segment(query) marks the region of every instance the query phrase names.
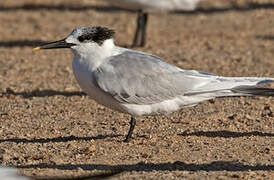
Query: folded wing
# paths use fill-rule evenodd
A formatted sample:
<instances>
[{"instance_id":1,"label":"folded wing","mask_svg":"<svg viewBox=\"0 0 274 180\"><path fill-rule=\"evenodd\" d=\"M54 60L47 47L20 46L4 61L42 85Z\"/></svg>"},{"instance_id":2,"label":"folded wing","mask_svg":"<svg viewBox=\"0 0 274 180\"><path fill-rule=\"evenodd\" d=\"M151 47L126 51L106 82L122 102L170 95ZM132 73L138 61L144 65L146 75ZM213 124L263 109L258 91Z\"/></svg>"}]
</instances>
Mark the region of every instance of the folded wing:
<instances>
[{"instance_id":1,"label":"folded wing","mask_svg":"<svg viewBox=\"0 0 274 180\"><path fill-rule=\"evenodd\" d=\"M194 70L188 71L183 70L175 66L166 63L160 58L147 54L140 53L136 51L128 51L116 56L112 56L109 60L99 67L94 74L97 85L104 91L110 94L121 103L136 104L152 104L157 103L180 96L206 85L216 80L215 76L207 73L195 71Z\"/></svg>"}]
</instances>

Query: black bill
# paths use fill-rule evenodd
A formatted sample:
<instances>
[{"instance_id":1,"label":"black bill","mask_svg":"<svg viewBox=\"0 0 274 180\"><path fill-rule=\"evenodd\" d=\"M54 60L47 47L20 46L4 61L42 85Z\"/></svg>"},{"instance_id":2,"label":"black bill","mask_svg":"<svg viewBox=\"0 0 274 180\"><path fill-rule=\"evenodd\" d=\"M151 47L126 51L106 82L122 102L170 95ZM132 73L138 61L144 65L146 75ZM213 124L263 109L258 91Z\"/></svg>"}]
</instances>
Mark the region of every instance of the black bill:
<instances>
[{"instance_id":1,"label":"black bill","mask_svg":"<svg viewBox=\"0 0 274 180\"><path fill-rule=\"evenodd\" d=\"M53 42L50 42L42 45L35 48L34 48L35 50L44 49L50 49L65 48L70 48L72 46L77 45L72 43L67 43L64 38L63 40L62 40L57 41Z\"/></svg>"}]
</instances>

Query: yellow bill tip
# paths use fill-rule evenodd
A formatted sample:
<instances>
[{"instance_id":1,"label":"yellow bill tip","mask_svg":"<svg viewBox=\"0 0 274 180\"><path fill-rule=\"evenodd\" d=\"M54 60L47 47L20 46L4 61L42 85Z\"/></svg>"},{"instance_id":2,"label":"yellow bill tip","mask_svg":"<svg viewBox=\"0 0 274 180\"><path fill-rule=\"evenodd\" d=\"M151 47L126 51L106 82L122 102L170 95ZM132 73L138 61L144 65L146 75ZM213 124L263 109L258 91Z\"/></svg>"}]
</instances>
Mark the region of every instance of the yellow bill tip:
<instances>
[{"instance_id":1,"label":"yellow bill tip","mask_svg":"<svg viewBox=\"0 0 274 180\"><path fill-rule=\"evenodd\" d=\"M40 49L39 45L38 47L32 48L35 50L40 50Z\"/></svg>"}]
</instances>

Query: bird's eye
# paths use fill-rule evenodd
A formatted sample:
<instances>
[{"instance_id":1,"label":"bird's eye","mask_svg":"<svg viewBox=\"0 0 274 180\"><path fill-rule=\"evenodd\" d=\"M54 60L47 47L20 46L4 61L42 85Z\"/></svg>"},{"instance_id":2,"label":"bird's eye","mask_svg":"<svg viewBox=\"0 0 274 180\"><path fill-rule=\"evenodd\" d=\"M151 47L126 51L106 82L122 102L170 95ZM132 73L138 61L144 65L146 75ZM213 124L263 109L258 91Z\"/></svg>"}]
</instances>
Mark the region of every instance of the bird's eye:
<instances>
[{"instance_id":1,"label":"bird's eye","mask_svg":"<svg viewBox=\"0 0 274 180\"><path fill-rule=\"evenodd\" d=\"M79 42L83 42L84 40L85 39L81 36L78 37Z\"/></svg>"},{"instance_id":2,"label":"bird's eye","mask_svg":"<svg viewBox=\"0 0 274 180\"><path fill-rule=\"evenodd\" d=\"M91 36L87 36L86 39L86 40L90 40L91 38Z\"/></svg>"}]
</instances>

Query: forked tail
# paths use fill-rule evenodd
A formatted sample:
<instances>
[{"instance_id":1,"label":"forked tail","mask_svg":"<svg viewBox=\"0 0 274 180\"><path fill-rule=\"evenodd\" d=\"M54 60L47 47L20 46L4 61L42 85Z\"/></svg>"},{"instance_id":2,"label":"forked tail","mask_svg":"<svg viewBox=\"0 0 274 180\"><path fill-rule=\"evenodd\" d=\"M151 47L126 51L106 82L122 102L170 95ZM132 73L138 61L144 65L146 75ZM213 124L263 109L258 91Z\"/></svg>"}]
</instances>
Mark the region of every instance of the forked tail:
<instances>
[{"instance_id":1,"label":"forked tail","mask_svg":"<svg viewBox=\"0 0 274 180\"><path fill-rule=\"evenodd\" d=\"M228 84L231 84L231 89L230 87L231 94L230 92L229 96L274 96L274 88L271 88L261 87L257 85L268 83L272 83L274 82L274 78L266 78L248 77L244 77L242 78L227 78L219 79L223 82L226 82L226 80Z\"/></svg>"},{"instance_id":2,"label":"forked tail","mask_svg":"<svg viewBox=\"0 0 274 180\"><path fill-rule=\"evenodd\" d=\"M232 87L231 91L238 94L239 92L239 94L254 96L274 96L274 89L272 88L267 88L256 86L237 86L233 88Z\"/></svg>"},{"instance_id":3,"label":"forked tail","mask_svg":"<svg viewBox=\"0 0 274 180\"><path fill-rule=\"evenodd\" d=\"M270 83L274 82L274 78L270 78L250 77L232 77L234 78L226 77L216 77L214 80L209 82L193 91L186 93L185 92L185 96L191 96L196 95L204 97L207 99L210 99L216 97L237 96L274 96L274 88L270 88L262 87L258 86L258 85L266 83Z\"/></svg>"}]
</instances>

